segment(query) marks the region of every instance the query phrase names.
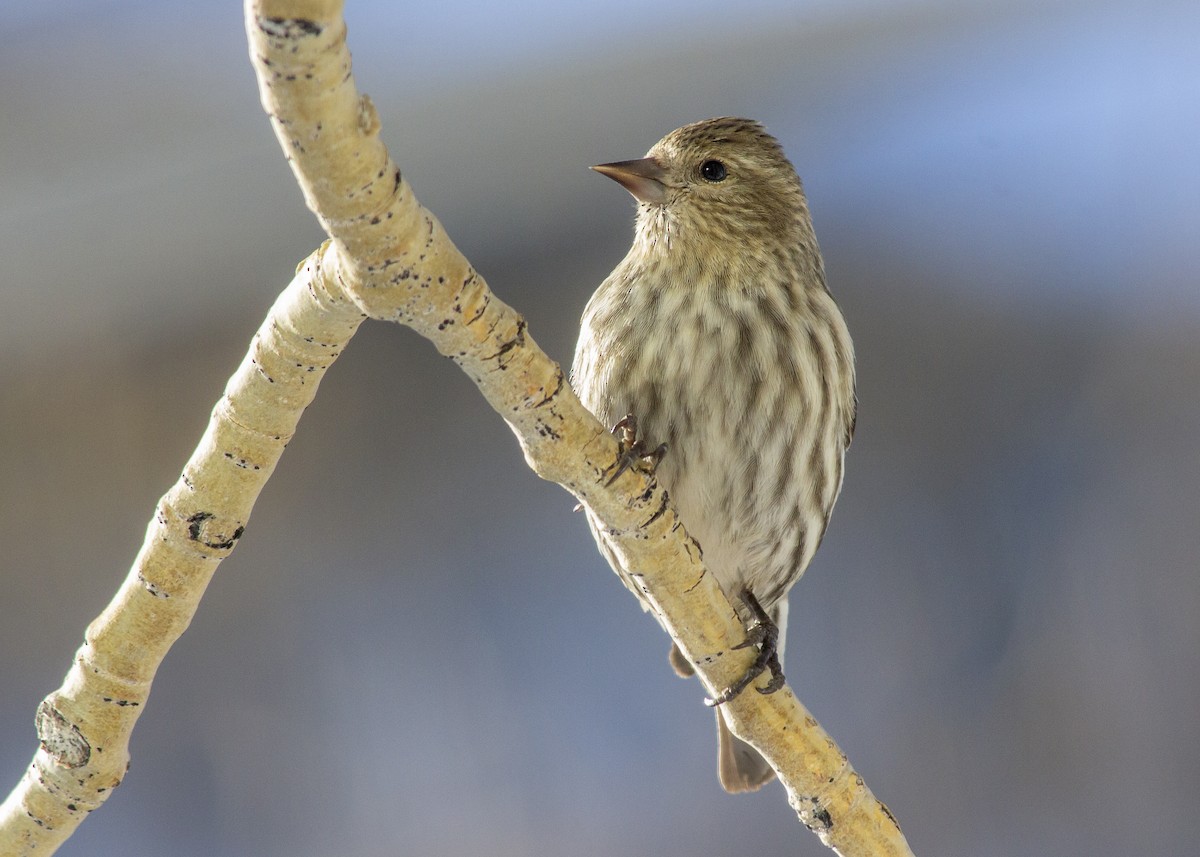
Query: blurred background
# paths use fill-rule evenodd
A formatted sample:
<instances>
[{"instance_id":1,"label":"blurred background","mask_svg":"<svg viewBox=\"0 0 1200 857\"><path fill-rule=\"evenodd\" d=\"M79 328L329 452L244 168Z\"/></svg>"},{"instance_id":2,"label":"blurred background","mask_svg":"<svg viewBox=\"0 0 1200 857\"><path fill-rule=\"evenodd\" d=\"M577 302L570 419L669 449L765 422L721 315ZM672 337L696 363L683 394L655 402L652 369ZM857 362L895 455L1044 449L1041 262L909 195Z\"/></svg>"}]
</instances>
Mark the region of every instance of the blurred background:
<instances>
[{"instance_id":1,"label":"blurred background","mask_svg":"<svg viewBox=\"0 0 1200 857\"><path fill-rule=\"evenodd\" d=\"M1196 255L1200 210L1200 7L1193 1L684 0L504 4L349 2L347 13L357 81L379 107L386 142L420 197L552 356L569 363L583 303L629 246L633 203L587 165L637 156L678 124L724 113L759 117L779 137L805 180L830 279L858 345L861 412L842 499L821 553L792 595L788 680L895 814L919 856L1194 854L1200 769L1200 307ZM234 554L220 569L191 628L167 658L133 740L133 766L123 786L59 853L66 855L613 855L827 854L772 786L753 796L727 797L716 783L714 726L698 683L677 680L666 663L667 639L603 564L569 495L528 472L514 439L462 374L410 330L369 322L329 373ZM260 109L237 4L79 0L6 7L0 49L0 793L19 779L35 749L34 712L129 569L156 500L174 480L270 303L321 238Z\"/></svg>"}]
</instances>

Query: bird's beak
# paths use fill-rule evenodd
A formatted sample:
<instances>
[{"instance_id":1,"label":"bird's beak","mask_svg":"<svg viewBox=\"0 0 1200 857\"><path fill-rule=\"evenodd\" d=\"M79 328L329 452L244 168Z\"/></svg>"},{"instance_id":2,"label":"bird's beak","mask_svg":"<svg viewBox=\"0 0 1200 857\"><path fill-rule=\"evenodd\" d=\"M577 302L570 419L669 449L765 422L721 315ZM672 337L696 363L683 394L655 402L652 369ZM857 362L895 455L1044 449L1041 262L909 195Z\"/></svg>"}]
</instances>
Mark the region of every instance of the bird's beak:
<instances>
[{"instance_id":1,"label":"bird's beak","mask_svg":"<svg viewBox=\"0 0 1200 857\"><path fill-rule=\"evenodd\" d=\"M615 180L628 190L636 199L642 202L657 204L666 203L667 197L666 172L658 161L652 157L597 165L592 169Z\"/></svg>"}]
</instances>

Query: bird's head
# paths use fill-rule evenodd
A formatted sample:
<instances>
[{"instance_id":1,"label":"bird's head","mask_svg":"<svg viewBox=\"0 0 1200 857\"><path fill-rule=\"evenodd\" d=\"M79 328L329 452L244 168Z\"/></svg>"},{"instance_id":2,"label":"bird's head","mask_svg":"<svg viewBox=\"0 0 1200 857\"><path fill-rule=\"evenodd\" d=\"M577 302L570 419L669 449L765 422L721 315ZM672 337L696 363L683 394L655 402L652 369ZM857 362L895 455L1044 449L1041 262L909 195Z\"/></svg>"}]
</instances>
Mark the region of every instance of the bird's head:
<instances>
[{"instance_id":1,"label":"bird's head","mask_svg":"<svg viewBox=\"0 0 1200 857\"><path fill-rule=\"evenodd\" d=\"M665 226L674 239L712 241L724 236L734 239L778 237L786 241L795 240L794 230L808 223L808 214L799 178L776 140L756 121L724 116L691 124L673 131L653 146L644 158L598 165L592 168L620 183L639 201L639 226Z\"/></svg>"}]
</instances>

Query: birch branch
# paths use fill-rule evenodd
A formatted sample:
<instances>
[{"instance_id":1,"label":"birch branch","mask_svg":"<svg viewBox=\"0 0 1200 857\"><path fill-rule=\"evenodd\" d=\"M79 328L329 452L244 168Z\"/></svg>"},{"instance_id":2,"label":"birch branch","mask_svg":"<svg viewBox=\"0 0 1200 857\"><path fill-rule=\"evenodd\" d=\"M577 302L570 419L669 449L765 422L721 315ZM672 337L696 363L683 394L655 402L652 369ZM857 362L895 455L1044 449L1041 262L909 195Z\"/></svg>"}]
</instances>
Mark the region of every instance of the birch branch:
<instances>
[{"instance_id":1,"label":"birch branch","mask_svg":"<svg viewBox=\"0 0 1200 857\"><path fill-rule=\"evenodd\" d=\"M214 408L209 425L175 485L159 501L141 549L114 599L89 627L62 686L40 703L35 720L40 744L29 768L0 808L0 856L50 854L69 837L87 814L98 808L121 781L129 764L129 737L147 699L156 670L169 649L187 627L219 563L232 551L244 530L251 508L288 442L305 407L313 400L321 377L365 318L354 304L324 288L323 274L315 258L304 264L271 309L243 361Z\"/></svg>"},{"instance_id":2,"label":"birch branch","mask_svg":"<svg viewBox=\"0 0 1200 857\"><path fill-rule=\"evenodd\" d=\"M514 432L533 471L571 491L607 527L627 569L638 569L644 593L712 695L742 673L754 654L730 648L745 636L740 622L656 480L631 471L606 488L604 477L618 457L617 443L574 396L560 368L534 342L522 317L492 294L431 214L421 206L380 141L378 119L369 99L354 88L339 0L246 0L246 26L262 102L308 203L331 238L303 264L264 322L243 362L214 409L208 429L178 483L161 499L133 568L110 606L91 624L64 685L41 704L37 719L40 745L24 778L0 808L0 855L51 854L120 782L128 762L128 741L160 661L188 624L218 564L237 544L256 499L323 375L365 317L400 322L415 329L464 370ZM830 847L845 855L911 855L897 824L818 723L787 688L773 695L744 694L727 704L730 727L773 764L801 821Z\"/></svg>"}]
</instances>

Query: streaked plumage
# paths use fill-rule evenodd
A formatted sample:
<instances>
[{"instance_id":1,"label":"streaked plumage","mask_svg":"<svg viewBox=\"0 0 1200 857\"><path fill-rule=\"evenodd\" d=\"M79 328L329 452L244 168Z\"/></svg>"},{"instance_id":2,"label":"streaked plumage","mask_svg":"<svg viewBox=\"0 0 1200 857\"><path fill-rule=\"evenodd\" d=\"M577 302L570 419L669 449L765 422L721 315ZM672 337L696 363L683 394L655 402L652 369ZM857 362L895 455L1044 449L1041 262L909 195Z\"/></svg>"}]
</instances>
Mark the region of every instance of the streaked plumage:
<instances>
[{"instance_id":1,"label":"streaked plumage","mask_svg":"<svg viewBox=\"0 0 1200 857\"><path fill-rule=\"evenodd\" d=\"M600 167L639 198L635 238L630 252L594 294L585 311L572 374L573 386L589 409L610 426L629 412L637 416L641 436L652 445L665 441L668 451L656 470L686 526L703 548L705 562L740 611L739 592L748 588L780 627L780 655L787 616L787 593L818 549L842 482L844 454L853 433L856 408L852 343L839 309L826 288L823 265L799 178L778 144L756 121L721 117L679 128L651 148L646 159ZM774 774L753 749L729 735L718 708L721 781L731 792L757 788ZM593 522L593 532L605 556L628 586L630 581ZM678 669L691 671L676 651L672 659Z\"/></svg>"}]
</instances>

